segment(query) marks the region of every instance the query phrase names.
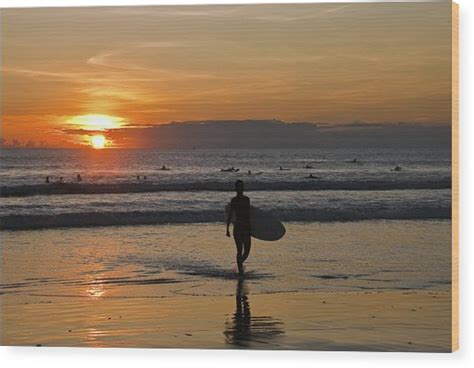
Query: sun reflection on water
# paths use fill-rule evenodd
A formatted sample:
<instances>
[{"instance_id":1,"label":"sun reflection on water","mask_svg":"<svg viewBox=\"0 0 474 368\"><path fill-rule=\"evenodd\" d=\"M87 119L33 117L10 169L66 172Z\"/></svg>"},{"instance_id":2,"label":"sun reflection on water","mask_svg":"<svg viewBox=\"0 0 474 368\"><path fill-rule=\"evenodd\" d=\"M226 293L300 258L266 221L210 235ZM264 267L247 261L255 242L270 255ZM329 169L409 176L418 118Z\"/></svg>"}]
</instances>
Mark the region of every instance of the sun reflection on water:
<instances>
[{"instance_id":1,"label":"sun reflection on water","mask_svg":"<svg viewBox=\"0 0 474 368\"><path fill-rule=\"evenodd\" d=\"M106 291L104 287L104 285L101 281L101 279L94 279L93 281L87 284L87 289L85 290L85 294L90 297L93 298L99 298L105 295Z\"/></svg>"}]
</instances>

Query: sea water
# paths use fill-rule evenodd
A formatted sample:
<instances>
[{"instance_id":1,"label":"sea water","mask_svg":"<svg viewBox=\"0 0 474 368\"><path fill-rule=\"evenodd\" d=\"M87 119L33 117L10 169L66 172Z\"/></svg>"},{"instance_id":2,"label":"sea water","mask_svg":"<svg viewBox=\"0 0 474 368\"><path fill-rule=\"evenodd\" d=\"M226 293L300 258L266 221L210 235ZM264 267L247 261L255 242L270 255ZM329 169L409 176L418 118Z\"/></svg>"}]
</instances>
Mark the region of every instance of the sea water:
<instances>
[{"instance_id":1,"label":"sea water","mask_svg":"<svg viewBox=\"0 0 474 368\"><path fill-rule=\"evenodd\" d=\"M374 219L449 219L451 211L451 164L449 151L424 149L399 151L391 149L383 150L310 149L292 150L136 150L38 150L11 149L2 151L0 177L2 193L2 212L0 220L4 229L17 229L108 225L218 222L223 220L223 208L233 195L234 181L243 179L252 204L272 212L283 221L326 221ZM229 172L220 171L232 167L239 171ZM78 174L83 178L81 182L75 181ZM392 170L398 165L402 171ZM44 183L48 175L51 183ZM170 170L159 170L164 166Z\"/></svg>"},{"instance_id":2,"label":"sea water","mask_svg":"<svg viewBox=\"0 0 474 368\"><path fill-rule=\"evenodd\" d=\"M446 289L450 288L451 206L451 169L449 152L434 150L313 150L197 150L177 151L141 150L3 150L1 163L2 209L1 215L3 267L1 293L9 295L52 295L129 297L159 297L169 295L232 295L235 291L235 247L232 240L225 236L225 205L232 199L235 179L243 179L252 204L270 212L284 223L287 229L285 237L277 242L265 242L254 239L246 276L253 293L316 291ZM230 167L238 168L239 172L221 172ZM83 182L75 182L77 173L81 175ZM52 183L44 183L46 176L50 176ZM391 171L398 164L402 171ZM62 176L64 183L53 183ZM159 170L165 164L170 170ZM308 179L310 173L318 179Z\"/></svg>"}]
</instances>

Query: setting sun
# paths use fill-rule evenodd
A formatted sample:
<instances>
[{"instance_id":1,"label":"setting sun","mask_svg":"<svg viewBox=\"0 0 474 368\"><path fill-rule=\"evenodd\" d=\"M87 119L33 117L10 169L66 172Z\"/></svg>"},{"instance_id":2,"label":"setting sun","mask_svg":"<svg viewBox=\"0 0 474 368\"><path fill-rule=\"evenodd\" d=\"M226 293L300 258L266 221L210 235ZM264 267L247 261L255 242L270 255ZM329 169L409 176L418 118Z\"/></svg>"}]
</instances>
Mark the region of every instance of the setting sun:
<instances>
[{"instance_id":1,"label":"setting sun","mask_svg":"<svg viewBox=\"0 0 474 368\"><path fill-rule=\"evenodd\" d=\"M106 138L102 135L94 135L90 137L90 142L91 146L95 149L101 149L105 148L106 144Z\"/></svg>"}]
</instances>

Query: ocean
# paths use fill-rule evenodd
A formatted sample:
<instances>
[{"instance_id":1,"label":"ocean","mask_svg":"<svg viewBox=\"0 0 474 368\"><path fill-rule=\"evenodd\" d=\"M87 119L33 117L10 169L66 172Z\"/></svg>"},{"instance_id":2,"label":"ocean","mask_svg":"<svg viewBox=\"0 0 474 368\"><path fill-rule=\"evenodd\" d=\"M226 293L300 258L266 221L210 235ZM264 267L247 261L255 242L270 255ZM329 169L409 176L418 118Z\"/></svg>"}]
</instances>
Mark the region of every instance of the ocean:
<instances>
[{"instance_id":1,"label":"ocean","mask_svg":"<svg viewBox=\"0 0 474 368\"><path fill-rule=\"evenodd\" d=\"M451 215L451 162L450 151L421 149L405 150L296 149L228 150L109 150L11 149L2 151L0 176L2 195L2 214L0 219L3 229L31 229L92 226L215 222L222 222L224 218L224 207L233 195L234 181L243 179L252 204L272 212L283 221L343 221L377 219L449 219ZM232 167L240 171L234 172L220 171ZM81 175L82 181L76 182L77 173ZM50 184L45 183L46 176L50 176ZM402 171L392 170L398 165ZM164 166L170 170L159 170ZM58 183L61 176L64 183Z\"/></svg>"}]
</instances>

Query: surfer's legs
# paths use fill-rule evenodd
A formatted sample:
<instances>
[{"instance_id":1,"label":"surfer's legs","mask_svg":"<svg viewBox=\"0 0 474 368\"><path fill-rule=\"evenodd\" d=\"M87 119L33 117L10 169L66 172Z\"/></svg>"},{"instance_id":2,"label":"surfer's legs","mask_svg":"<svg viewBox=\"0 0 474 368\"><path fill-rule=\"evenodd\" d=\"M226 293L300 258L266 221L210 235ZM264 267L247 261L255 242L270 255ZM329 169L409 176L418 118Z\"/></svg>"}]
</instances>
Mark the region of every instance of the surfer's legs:
<instances>
[{"instance_id":1,"label":"surfer's legs","mask_svg":"<svg viewBox=\"0 0 474 368\"><path fill-rule=\"evenodd\" d=\"M243 238L244 250L242 257L244 263L246 259L247 259L250 253L251 247L251 237L249 233L247 234L245 234Z\"/></svg>"},{"instance_id":2,"label":"surfer's legs","mask_svg":"<svg viewBox=\"0 0 474 368\"><path fill-rule=\"evenodd\" d=\"M239 275L243 275L243 257L242 253L243 247L243 242L242 238L239 234L234 231L234 239L236 246L237 252L236 259L239 272Z\"/></svg>"}]
</instances>

